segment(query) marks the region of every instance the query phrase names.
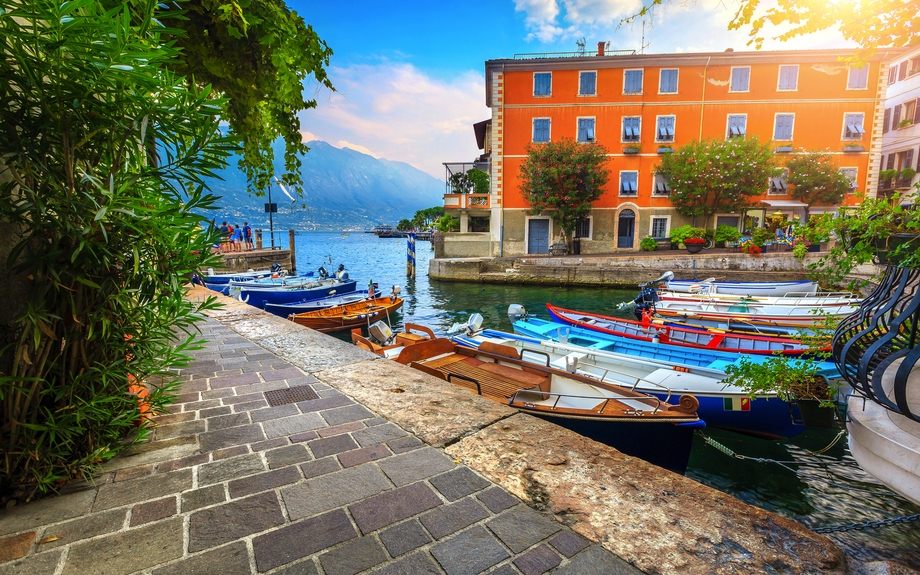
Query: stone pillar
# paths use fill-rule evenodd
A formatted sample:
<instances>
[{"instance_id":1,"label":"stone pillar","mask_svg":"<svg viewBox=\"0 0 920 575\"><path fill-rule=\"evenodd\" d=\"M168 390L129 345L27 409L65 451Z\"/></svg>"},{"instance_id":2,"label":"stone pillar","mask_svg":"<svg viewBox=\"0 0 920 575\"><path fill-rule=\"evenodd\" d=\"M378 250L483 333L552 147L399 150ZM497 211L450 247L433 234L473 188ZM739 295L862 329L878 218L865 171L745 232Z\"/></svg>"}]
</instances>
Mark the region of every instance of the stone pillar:
<instances>
[{"instance_id":1,"label":"stone pillar","mask_svg":"<svg viewBox=\"0 0 920 575\"><path fill-rule=\"evenodd\" d=\"M466 210L462 210L460 214L460 227L459 231L462 233L465 233L469 231L468 229L469 223L469 218L468 214Z\"/></svg>"}]
</instances>

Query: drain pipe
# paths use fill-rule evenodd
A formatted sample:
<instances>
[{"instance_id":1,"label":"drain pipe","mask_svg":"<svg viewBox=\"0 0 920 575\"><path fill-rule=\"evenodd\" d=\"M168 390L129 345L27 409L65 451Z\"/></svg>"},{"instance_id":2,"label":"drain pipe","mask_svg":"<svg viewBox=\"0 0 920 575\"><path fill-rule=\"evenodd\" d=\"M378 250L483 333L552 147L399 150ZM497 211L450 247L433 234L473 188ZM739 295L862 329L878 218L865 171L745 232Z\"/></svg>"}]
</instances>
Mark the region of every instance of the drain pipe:
<instances>
[{"instance_id":1,"label":"drain pipe","mask_svg":"<svg viewBox=\"0 0 920 575\"><path fill-rule=\"evenodd\" d=\"M504 160L504 130L503 126L504 118L504 109L506 93L504 89L504 83L505 65L503 62L502 67L502 84L503 88L502 93L501 114L502 132L501 137L502 164ZM503 257L504 237L503 233L504 205L504 192L507 187L503 187L501 199L500 212L500 257ZM505 173L503 169L502 179L503 181Z\"/></svg>"}]
</instances>

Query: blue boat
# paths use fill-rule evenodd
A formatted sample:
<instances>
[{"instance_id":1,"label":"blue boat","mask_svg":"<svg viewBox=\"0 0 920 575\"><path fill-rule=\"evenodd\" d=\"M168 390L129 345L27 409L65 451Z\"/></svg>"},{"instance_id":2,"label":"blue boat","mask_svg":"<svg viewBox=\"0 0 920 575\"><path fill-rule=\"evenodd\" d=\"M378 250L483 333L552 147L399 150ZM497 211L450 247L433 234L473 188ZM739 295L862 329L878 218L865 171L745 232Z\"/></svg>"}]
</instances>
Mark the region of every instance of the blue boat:
<instances>
[{"instance_id":1,"label":"blue boat","mask_svg":"<svg viewBox=\"0 0 920 575\"><path fill-rule=\"evenodd\" d=\"M335 279L328 279L308 283L301 287L275 287L267 289L263 287L245 287L235 286L234 290L239 292L236 296L242 301L260 309L264 309L266 303L277 304L287 304L326 297L331 290L335 290L336 294L344 294L356 291L357 280L344 281Z\"/></svg>"},{"instance_id":2,"label":"blue boat","mask_svg":"<svg viewBox=\"0 0 920 575\"><path fill-rule=\"evenodd\" d=\"M288 304L279 304L267 303L263 306L265 310L276 315L287 318L291 314L295 314L327 308L361 301L368 298L368 290L353 291L343 294L337 293L337 290L333 289L331 294L321 298L296 302ZM378 288L371 297L375 298L380 297L381 292Z\"/></svg>"}]
</instances>

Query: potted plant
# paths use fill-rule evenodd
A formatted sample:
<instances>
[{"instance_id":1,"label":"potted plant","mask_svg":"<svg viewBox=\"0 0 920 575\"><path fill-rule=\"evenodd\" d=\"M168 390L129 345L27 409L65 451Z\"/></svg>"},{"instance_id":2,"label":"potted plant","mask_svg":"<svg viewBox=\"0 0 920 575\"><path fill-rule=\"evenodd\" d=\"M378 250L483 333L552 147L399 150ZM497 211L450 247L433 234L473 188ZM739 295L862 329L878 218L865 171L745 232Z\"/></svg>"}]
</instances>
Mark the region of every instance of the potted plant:
<instances>
[{"instance_id":1,"label":"potted plant","mask_svg":"<svg viewBox=\"0 0 920 575\"><path fill-rule=\"evenodd\" d=\"M660 154L670 153L673 152L673 147L669 145L664 145L657 148L657 153Z\"/></svg>"},{"instance_id":2,"label":"potted plant","mask_svg":"<svg viewBox=\"0 0 920 575\"><path fill-rule=\"evenodd\" d=\"M887 169L879 172L879 180L887 180L896 179L898 176L898 170L891 169Z\"/></svg>"},{"instance_id":3,"label":"potted plant","mask_svg":"<svg viewBox=\"0 0 920 575\"><path fill-rule=\"evenodd\" d=\"M655 251L657 247L657 242L654 237L649 236L640 241L640 249L644 251Z\"/></svg>"},{"instance_id":4,"label":"potted plant","mask_svg":"<svg viewBox=\"0 0 920 575\"><path fill-rule=\"evenodd\" d=\"M686 238L683 243L685 244L688 253L695 254L701 252L706 242L707 241L703 238L690 237L692 238Z\"/></svg>"},{"instance_id":5,"label":"potted plant","mask_svg":"<svg viewBox=\"0 0 920 575\"><path fill-rule=\"evenodd\" d=\"M900 180L908 182L913 178L916 173L916 170L911 168L905 168L900 171L899 178Z\"/></svg>"},{"instance_id":6,"label":"potted plant","mask_svg":"<svg viewBox=\"0 0 920 575\"><path fill-rule=\"evenodd\" d=\"M741 246L740 251L754 257L761 257L763 251L761 247L757 246L753 241L748 241L750 242L746 242Z\"/></svg>"},{"instance_id":7,"label":"potted plant","mask_svg":"<svg viewBox=\"0 0 920 575\"><path fill-rule=\"evenodd\" d=\"M705 230L699 228L695 228L690 225L685 225L671 230L670 237L673 244L684 245L686 248L686 244L685 240L689 238L696 238L701 239L705 238Z\"/></svg>"},{"instance_id":8,"label":"potted plant","mask_svg":"<svg viewBox=\"0 0 920 575\"><path fill-rule=\"evenodd\" d=\"M641 149L641 144L629 144L623 148L623 154L636 154L640 153Z\"/></svg>"},{"instance_id":9,"label":"potted plant","mask_svg":"<svg viewBox=\"0 0 920 575\"><path fill-rule=\"evenodd\" d=\"M793 256L799 260L803 260L805 256L809 250L810 242L802 238L796 238L793 242Z\"/></svg>"},{"instance_id":10,"label":"potted plant","mask_svg":"<svg viewBox=\"0 0 920 575\"><path fill-rule=\"evenodd\" d=\"M726 244L738 241L742 235L737 228L725 225L719 225L713 233L713 240L715 244L715 247L724 248Z\"/></svg>"},{"instance_id":11,"label":"potted plant","mask_svg":"<svg viewBox=\"0 0 920 575\"><path fill-rule=\"evenodd\" d=\"M913 124L912 120L909 118L904 118L906 119L902 119L897 125L898 130L899 129L908 127Z\"/></svg>"}]
</instances>

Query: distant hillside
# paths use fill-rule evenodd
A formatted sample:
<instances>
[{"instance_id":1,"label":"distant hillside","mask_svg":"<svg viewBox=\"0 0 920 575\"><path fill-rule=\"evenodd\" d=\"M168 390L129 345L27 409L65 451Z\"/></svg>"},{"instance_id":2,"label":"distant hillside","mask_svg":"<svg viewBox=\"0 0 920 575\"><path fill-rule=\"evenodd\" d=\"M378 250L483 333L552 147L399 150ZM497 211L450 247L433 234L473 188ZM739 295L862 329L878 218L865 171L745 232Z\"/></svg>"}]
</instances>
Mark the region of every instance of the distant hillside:
<instances>
[{"instance_id":1,"label":"distant hillside","mask_svg":"<svg viewBox=\"0 0 920 575\"><path fill-rule=\"evenodd\" d=\"M292 202L276 185L272 185L272 201L278 204L279 212L274 216L276 228L332 230L369 228L381 223L396 224L399 220L412 217L416 211L442 204L445 183L405 163L376 158L348 148L337 148L323 141L311 141L309 153L303 158L301 172L304 184L303 209L298 202L291 213ZM235 157L227 169L218 173L225 180L209 182L215 194L222 196L220 211L216 213L216 219L240 223L247 220L252 225L268 225L268 215L263 211L267 198L247 195L245 175L236 168ZM282 173L283 149L279 143L275 145L276 173Z\"/></svg>"}]
</instances>

